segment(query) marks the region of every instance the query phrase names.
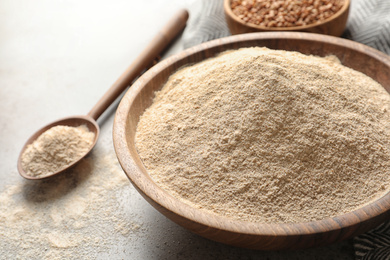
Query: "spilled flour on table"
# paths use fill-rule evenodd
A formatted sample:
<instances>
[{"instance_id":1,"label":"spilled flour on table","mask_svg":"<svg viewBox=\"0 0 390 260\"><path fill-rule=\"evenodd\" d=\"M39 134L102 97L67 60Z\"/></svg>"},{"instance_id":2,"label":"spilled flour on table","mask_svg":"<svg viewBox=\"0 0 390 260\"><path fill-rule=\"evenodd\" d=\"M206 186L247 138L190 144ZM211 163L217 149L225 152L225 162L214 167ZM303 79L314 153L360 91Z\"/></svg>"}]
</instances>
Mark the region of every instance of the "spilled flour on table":
<instances>
[{"instance_id":1,"label":"spilled flour on table","mask_svg":"<svg viewBox=\"0 0 390 260\"><path fill-rule=\"evenodd\" d=\"M101 151L94 149L90 156L83 160L75 167L56 177L41 181L28 181L22 180L17 184L6 188L0 195L0 246L1 250L0 259L41 259L46 258L64 259L94 259L102 253L110 251L124 237L128 238L142 230L141 224L134 221L135 217L130 213L125 211L121 204L128 194L130 184L120 167L113 151Z\"/></svg>"}]
</instances>

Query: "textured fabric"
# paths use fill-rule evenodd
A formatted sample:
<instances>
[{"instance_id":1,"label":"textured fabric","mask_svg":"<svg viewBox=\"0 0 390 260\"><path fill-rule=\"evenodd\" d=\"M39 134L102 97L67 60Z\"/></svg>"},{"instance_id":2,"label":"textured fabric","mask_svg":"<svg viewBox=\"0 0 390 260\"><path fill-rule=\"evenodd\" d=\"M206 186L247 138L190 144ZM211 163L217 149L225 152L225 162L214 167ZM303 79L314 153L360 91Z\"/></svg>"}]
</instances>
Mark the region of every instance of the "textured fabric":
<instances>
[{"instance_id":1,"label":"textured fabric","mask_svg":"<svg viewBox=\"0 0 390 260\"><path fill-rule=\"evenodd\" d=\"M350 39L367 45L377 49L385 53L390 54L390 0L351 0L351 7L350 14L345 35L344 36Z\"/></svg>"},{"instance_id":2,"label":"textured fabric","mask_svg":"<svg viewBox=\"0 0 390 260\"><path fill-rule=\"evenodd\" d=\"M188 48L199 44L208 41L219 38L225 37L231 35L226 23L223 8L223 0L199 0L195 2L193 10L190 15L190 18L187 24L187 26L183 34L183 44L184 48Z\"/></svg>"},{"instance_id":3,"label":"textured fabric","mask_svg":"<svg viewBox=\"0 0 390 260\"><path fill-rule=\"evenodd\" d=\"M368 45L390 55L390 0L351 0L351 7L346 30L343 37ZM208 41L230 35L225 19L223 9L223 0L198 0L195 4L186 29L183 35L183 40L184 48L186 48ZM355 255L357 260L373 260L390 259L390 221L369 232L354 238Z\"/></svg>"},{"instance_id":4,"label":"textured fabric","mask_svg":"<svg viewBox=\"0 0 390 260\"><path fill-rule=\"evenodd\" d=\"M357 260L373 260L390 259L390 222L387 222L372 230L366 233L356 237L352 240L354 241L355 255Z\"/></svg>"},{"instance_id":5,"label":"textured fabric","mask_svg":"<svg viewBox=\"0 0 390 260\"><path fill-rule=\"evenodd\" d=\"M343 37L365 44L388 54L390 54L390 0L351 0L351 7L346 30ZM225 20L223 9L223 0L197 0L195 4L189 20L188 25L183 35L183 39L184 49L210 40L228 36L230 33Z\"/></svg>"}]
</instances>

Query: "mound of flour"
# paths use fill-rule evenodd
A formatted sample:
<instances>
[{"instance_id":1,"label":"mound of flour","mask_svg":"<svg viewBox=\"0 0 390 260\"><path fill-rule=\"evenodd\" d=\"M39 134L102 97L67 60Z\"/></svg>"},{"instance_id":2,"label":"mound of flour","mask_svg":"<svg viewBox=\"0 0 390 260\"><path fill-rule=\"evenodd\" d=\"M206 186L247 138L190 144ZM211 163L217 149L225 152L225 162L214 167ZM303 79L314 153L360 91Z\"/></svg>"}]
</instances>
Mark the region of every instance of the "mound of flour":
<instances>
[{"instance_id":1,"label":"mound of flour","mask_svg":"<svg viewBox=\"0 0 390 260\"><path fill-rule=\"evenodd\" d=\"M136 144L140 156L151 177L164 189L179 199L195 207L221 215L241 220L271 223L313 221L342 214L358 208L387 192L389 187L390 153L390 96L379 84L367 76L344 66L333 59L308 56L295 52L277 51L264 48L246 48L224 53L216 57L182 69L172 75L162 90L157 93L153 103L142 116L137 127Z\"/></svg>"}]
</instances>

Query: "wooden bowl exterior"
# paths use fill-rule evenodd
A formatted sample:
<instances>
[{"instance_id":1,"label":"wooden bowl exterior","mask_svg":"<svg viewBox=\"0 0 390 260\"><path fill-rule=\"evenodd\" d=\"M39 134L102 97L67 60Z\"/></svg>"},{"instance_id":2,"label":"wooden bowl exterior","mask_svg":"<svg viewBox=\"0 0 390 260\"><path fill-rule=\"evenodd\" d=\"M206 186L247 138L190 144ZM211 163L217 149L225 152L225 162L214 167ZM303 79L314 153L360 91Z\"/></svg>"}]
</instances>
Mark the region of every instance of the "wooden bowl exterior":
<instances>
[{"instance_id":1,"label":"wooden bowl exterior","mask_svg":"<svg viewBox=\"0 0 390 260\"><path fill-rule=\"evenodd\" d=\"M320 23L316 24L311 24L306 26L292 27L285 27L281 28L277 27L273 28L269 27L264 27L246 23L236 16L231 9L231 0L224 0L224 8L225 18L228 25L230 31L233 35L254 32L268 32L273 31L277 32L284 31L295 31L316 33L335 36L341 36L345 29L349 13L350 5L350 0L345 0L345 3L341 9L335 14L324 21Z\"/></svg>"},{"instance_id":2,"label":"wooden bowl exterior","mask_svg":"<svg viewBox=\"0 0 390 260\"><path fill-rule=\"evenodd\" d=\"M193 208L170 195L155 184L148 174L137 153L134 142L136 128L139 118L143 111L151 105L155 90L160 90L170 75L183 66L202 61L228 49L237 49L242 47L263 46L273 49L287 50L322 56L331 55L336 55L344 65L364 73L382 84L386 90L390 92L390 57L369 47L347 40L334 37L308 33L290 32L267 32L238 35L220 39L205 43L186 50L159 63L137 80L123 98L116 112L113 133L115 150L120 163L131 182L147 201L163 214L178 224L197 234L216 241L235 246L263 250L298 249L324 245L343 240L370 230L390 217L390 193L366 206L347 214L314 222L289 224L267 224L238 221Z\"/></svg>"}]
</instances>

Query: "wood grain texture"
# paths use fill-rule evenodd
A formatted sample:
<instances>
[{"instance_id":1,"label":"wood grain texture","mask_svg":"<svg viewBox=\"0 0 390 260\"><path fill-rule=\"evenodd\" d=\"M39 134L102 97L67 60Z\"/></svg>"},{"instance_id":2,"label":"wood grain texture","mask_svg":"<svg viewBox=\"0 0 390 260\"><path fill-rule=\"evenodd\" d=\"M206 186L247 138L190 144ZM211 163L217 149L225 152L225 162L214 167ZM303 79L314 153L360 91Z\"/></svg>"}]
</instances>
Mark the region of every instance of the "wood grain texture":
<instances>
[{"instance_id":1,"label":"wood grain texture","mask_svg":"<svg viewBox=\"0 0 390 260\"><path fill-rule=\"evenodd\" d=\"M138 191L152 205L163 214L178 224L197 234L210 239L235 246L262 250L297 249L325 245L346 239L366 231L389 219L390 215L390 193L366 206L347 214L314 222L290 224L267 224L246 222L231 219L193 208L168 194L153 182L143 165L137 153L134 142L136 128L139 118L143 111L151 105L155 90L160 90L171 74L183 66L195 63L214 56L222 51L254 46L263 46L273 49L294 51L321 56L336 55L344 65L362 72L376 80L389 92L390 88L390 60L389 56L364 45L335 37L309 33L291 32L264 32L238 35L220 39L205 43L186 50L159 63L139 78L122 99L116 113L113 132L115 150L122 168Z\"/></svg>"},{"instance_id":2,"label":"wood grain texture","mask_svg":"<svg viewBox=\"0 0 390 260\"><path fill-rule=\"evenodd\" d=\"M292 27L275 27L273 28L260 26L252 24L245 23L232 12L230 2L231 4L231 0L224 0L224 6L225 18L228 25L229 29L233 35L238 34L253 32L286 31L295 31L316 33L335 36L341 36L345 29L349 13L350 5L350 0L346 0L342 8L337 13L320 23L316 24L312 24L304 26Z\"/></svg>"}]
</instances>

